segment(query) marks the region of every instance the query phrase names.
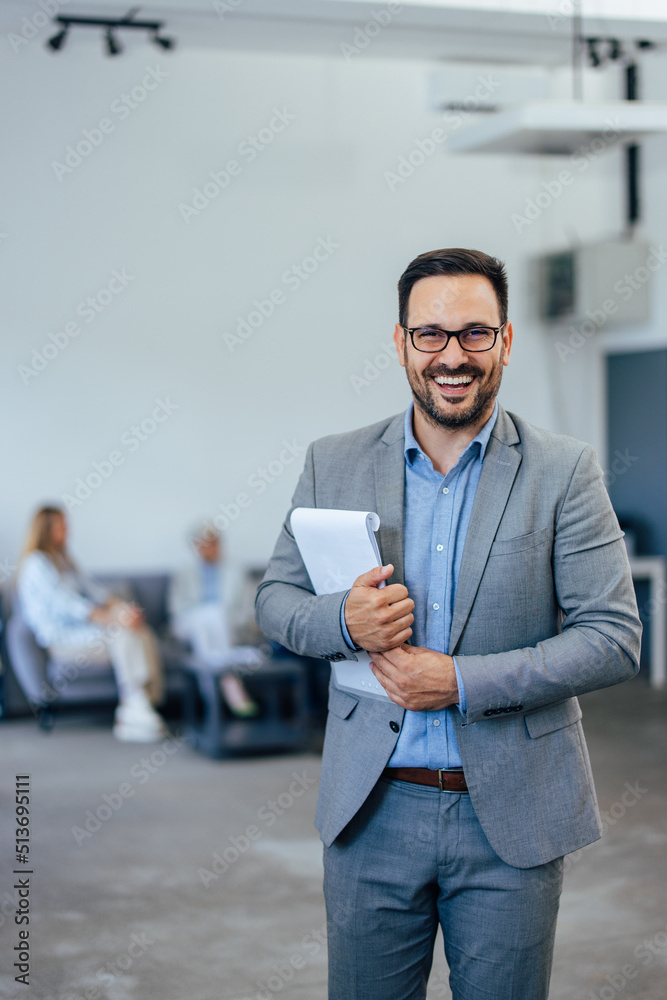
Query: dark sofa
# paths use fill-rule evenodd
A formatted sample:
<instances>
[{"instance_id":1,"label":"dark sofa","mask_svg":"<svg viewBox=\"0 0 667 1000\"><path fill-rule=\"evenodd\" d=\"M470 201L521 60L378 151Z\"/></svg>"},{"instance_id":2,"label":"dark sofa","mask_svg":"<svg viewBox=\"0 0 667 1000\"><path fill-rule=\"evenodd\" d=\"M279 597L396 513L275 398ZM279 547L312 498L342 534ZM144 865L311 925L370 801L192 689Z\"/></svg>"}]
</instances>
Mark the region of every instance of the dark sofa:
<instances>
[{"instance_id":1,"label":"dark sofa","mask_svg":"<svg viewBox=\"0 0 667 1000\"><path fill-rule=\"evenodd\" d=\"M18 601L14 598L10 603L9 616L5 624L5 641L9 662L6 666L5 686L5 714L11 711L7 696L15 679L29 706L45 727L51 726L54 708L76 704L115 703L118 697L113 668L85 670L73 663L60 663L50 658L47 650L40 646L30 628L22 618ZM120 575L97 575L95 579L123 597L136 601L144 610L147 623L156 633L164 666L165 697L181 695L184 683L182 667L191 654L187 648L168 632L167 598L170 576L166 573ZM15 712L17 698L13 698Z\"/></svg>"}]
</instances>

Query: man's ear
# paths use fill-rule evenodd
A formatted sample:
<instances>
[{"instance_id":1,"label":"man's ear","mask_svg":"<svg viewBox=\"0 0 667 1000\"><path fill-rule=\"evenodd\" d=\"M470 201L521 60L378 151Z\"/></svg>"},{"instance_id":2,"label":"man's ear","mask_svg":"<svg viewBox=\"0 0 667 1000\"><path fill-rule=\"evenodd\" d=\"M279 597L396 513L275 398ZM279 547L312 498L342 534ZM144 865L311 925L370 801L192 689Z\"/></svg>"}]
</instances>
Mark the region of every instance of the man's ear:
<instances>
[{"instance_id":1,"label":"man's ear","mask_svg":"<svg viewBox=\"0 0 667 1000\"><path fill-rule=\"evenodd\" d=\"M511 349L513 340L513 331L512 324L508 322L503 333L504 352L503 365L505 366L509 365Z\"/></svg>"},{"instance_id":2,"label":"man's ear","mask_svg":"<svg viewBox=\"0 0 667 1000\"><path fill-rule=\"evenodd\" d=\"M403 367L405 367L404 353L405 341L405 332L402 326L398 323L397 323L394 330L393 339L396 347L399 364Z\"/></svg>"}]
</instances>

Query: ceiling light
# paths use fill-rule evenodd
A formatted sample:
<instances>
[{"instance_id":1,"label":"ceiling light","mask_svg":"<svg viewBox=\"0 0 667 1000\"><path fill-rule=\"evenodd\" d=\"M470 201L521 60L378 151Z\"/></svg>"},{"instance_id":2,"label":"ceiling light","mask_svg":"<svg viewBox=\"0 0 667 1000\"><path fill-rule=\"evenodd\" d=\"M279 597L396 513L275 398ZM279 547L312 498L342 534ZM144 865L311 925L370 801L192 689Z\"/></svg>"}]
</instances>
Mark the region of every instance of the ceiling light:
<instances>
[{"instance_id":1,"label":"ceiling light","mask_svg":"<svg viewBox=\"0 0 667 1000\"><path fill-rule=\"evenodd\" d=\"M134 8L121 18L97 17L87 17L76 15L59 15L53 19L55 24L62 29L45 43L54 51L58 51L62 46L68 30L73 27L87 27L103 31L105 44L107 53L111 56L119 55L123 49L115 33L121 30L137 30L150 32L152 41L164 50L172 50L176 44L175 39L167 37L160 37L159 33L164 25L161 21L134 19L140 8Z\"/></svg>"},{"instance_id":2,"label":"ceiling light","mask_svg":"<svg viewBox=\"0 0 667 1000\"><path fill-rule=\"evenodd\" d=\"M52 50L57 51L61 48L65 40L67 33L67 26L47 41L47 44Z\"/></svg>"},{"instance_id":3,"label":"ceiling light","mask_svg":"<svg viewBox=\"0 0 667 1000\"><path fill-rule=\"evenodd\" d=\"M122 48L114 36L111 27L108 27L105 34L105 38L107 51L110 56L114 56L118 55L122 52Z\"/></svg>"},{"instance_id":4,"label":"ceiling light","mask_svg":"<svg viewBox=\"0 0 667 1000\"><path fill-rule=\"evenodd\" d=\"M174 48L175 42L173 39L160 37L156 32L153 36L152 41L166 50L170 50Z\"/></svg>"}]
</instances>

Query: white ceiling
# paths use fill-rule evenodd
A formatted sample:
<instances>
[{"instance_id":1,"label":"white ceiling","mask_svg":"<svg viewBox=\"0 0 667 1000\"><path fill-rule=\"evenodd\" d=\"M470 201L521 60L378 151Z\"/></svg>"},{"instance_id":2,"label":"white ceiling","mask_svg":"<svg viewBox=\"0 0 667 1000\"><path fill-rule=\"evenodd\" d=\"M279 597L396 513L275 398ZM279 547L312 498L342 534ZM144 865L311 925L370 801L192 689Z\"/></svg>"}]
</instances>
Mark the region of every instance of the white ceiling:
<instances>
[{"instance_id":1,"label":"white ceiling","mask_svg":"<svg viewBox=\"0 0 667 1000\"><path fill-rule=\"evenodd\" d=\"M572 20L567 14L573 7L572 0L404 0L400 13L393 13L391 21L364 50L364 58L420 58L432 60L468 60L557 66L570 63ZM181 47L216 47L243 50L294 52L340 56L342 43L352 44L356 28L362 28L375 12L389 9L389 0L362 3L357 0L243 0L221 19L210 0L140 0L140 18L165 20L165 33L174 33ZM583 34L631 40L644 37L667 45L667 0L584 0ZM59 8L64 15L123 16L132 4L113 0L70 0ZM22 19L40 9L36 0L1 0L0 5L0 32L19 32Z\"/></svg>"}]
</instances>

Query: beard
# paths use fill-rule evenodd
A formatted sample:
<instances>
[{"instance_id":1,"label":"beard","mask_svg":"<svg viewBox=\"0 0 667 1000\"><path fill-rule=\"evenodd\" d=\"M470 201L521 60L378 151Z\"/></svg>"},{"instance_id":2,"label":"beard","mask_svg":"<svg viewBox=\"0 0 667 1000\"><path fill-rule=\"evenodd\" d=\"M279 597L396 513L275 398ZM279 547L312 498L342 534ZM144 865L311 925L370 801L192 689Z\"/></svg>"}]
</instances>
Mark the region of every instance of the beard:
<instances>
[{"instance_id":1,"label":"beard","mask_svg":"<svg viewBox=\"0 0 667 1000\"><path fill-rule=\"evenodd\" d=\"M406 373L413 395L415 404L432 425L452 430L465 428L476 424L484 413L489 410L497 395L501 385L505 347L502 343L499 359L490 371L486 372L470 362L453 370L436 363L420 374L410 364L406 345L404 349L404 356ZM446 401L453 407L447 413L441 409L443 401L432 381L435 376L455 376L470 375L476 378L471 395Z\"/></svg>"}]
</instances>

